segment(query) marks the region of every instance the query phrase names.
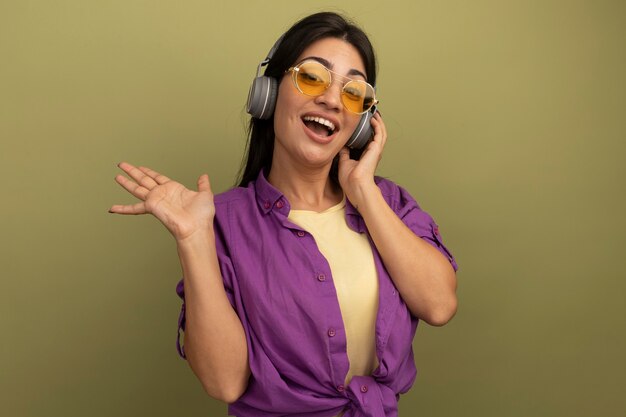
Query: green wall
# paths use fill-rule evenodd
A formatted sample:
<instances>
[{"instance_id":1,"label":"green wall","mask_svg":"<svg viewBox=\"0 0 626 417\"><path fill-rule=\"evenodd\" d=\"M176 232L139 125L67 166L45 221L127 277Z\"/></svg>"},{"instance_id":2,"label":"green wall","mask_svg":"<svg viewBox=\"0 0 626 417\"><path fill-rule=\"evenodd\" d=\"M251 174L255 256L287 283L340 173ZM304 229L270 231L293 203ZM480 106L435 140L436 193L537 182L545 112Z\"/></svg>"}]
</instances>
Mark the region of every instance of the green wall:
<instances>
[{"instance_id":1,"label":"green wall","mask_svg":"<svg viewBox=\"0 0 626 417\"><path fill-rule=\"evenodd\" d=\"M379 97L390 136L379 172L407 187L440 224L442 235L459 260L459 314L443 329L420 325L414 344L419 374L414 388L400 400L401 416L623 416L626 380L625 231L626 47L626 4L622 1L376 1L343 1L340 6L369 32L380 57ZM244 145L244 101L257 65L280 34L297 19L317 10L336 9L331 2L253 1L0 1L0 250L0 332L0 413L5 416L225 416L225 406L206 397L185 362L177 358L174 342L179 303L173 289L180 276L174 241L154 218L108 215L109 205L134 201L113 181L120 160L150 166L193 187L199 174L207 171L217 192L233 185Z\"/></svg>"}]
</instances>

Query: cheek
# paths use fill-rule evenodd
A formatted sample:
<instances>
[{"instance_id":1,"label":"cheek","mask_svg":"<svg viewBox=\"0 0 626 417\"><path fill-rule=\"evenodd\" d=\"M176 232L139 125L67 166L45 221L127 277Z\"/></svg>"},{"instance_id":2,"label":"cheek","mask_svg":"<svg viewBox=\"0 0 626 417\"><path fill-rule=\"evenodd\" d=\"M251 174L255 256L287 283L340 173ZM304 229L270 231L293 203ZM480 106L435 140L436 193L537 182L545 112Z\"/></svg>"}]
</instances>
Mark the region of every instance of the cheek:
<instances>
[{"instance_id":1,"label":"cheek","mask_svg":"<svg viewBox=\"0 0 626 417\"><path fill-rule=\"evenodd\" d=\"M274 127L274 134L276 139L284 138L289 136L288 132L289 126L280 106L277 106L274 115L273 123Z\"/></svg>"},{"instance_id":2,"label":"cheek","mask_svg":"<svg viewBox=\"0 0 626 417\"><path fill-rule=\"evenodd\" d=\"M344 130L345 142L347 142L354 132L362 116L356 115L351 114L346 117L345 122Z\"/></svg>"},{"instance_id":3,"label":"cheek","mask_svg":"<svg viewBox=\"0 0 626 417\"><path fill-rule=\"evenodd\" d=\"M289 122L294 117L290 114L289 109L295 109L296 104L289 88L290 86L286 83L287 79L284 79L279 86L278 91L276 105L274 111L274 129L277 136L284 134L288 126Z\"/></svg>"}]
</instances>

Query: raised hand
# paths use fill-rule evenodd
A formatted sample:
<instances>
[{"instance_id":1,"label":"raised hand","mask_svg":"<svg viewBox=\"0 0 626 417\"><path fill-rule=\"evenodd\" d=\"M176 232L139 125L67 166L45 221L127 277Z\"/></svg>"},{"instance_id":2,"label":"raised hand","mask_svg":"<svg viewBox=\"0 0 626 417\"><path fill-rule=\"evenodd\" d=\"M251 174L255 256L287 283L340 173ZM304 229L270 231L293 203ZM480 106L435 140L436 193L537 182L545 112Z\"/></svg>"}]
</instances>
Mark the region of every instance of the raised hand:
<instances>
[{"instance_id":1,"label":"raised hand","mask_svg":"<svg viewBox=\"0 0 626 417\"><path fill-rule=\"evenodd\" d=\"M131 205L114 205L109 209L110 213L139 215L140 214L152 214L164 224L177 241L182 241L190 237L198 231L205 231L212 226L215 213L213 198L208 175L204 174L197 181L198 191L189 190L181 184L151 169L144 167L136 167L123 161L118 165L131 179L119 174L115 178L116 182L141 201Z\"/></svg>"}]
</instances>

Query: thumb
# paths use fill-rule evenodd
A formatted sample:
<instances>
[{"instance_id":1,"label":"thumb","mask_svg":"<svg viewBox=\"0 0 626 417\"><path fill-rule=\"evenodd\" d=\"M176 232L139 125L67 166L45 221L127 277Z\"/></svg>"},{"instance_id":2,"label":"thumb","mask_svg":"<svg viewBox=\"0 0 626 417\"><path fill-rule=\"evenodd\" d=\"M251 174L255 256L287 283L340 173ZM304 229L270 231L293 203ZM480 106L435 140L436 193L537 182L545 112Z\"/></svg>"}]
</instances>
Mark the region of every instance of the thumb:
<instances>
[{"instance_id":1,"label":"thumb","mask_svg":"<svg viewBox=\"0 0 626 417\"><path fill-rule=\"evenodd\" d=\"M350 159L350 152L349 148L344 146L340 151L339 154L339 161L342 162L343 162Z\"/></svg>"},{"instance_id":2,"label":"thumb","mask_svg":"<svg viewBox=\"0 0 626 417\"><path fill-rule=\"evenodd\" d=\"M208 174L202 174L198 179L197 183L198 187L198 191L209 191L210 193L211 189L210 182Z\"/></svg>"}]
</instances>

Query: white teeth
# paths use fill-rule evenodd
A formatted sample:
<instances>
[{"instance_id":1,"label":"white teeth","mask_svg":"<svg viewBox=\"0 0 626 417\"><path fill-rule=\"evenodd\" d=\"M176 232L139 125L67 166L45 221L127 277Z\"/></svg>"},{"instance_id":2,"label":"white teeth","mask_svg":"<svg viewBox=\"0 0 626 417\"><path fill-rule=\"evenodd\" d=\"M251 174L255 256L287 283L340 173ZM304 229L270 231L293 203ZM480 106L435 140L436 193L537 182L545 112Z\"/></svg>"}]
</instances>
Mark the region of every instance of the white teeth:
<instances>
[{"instance_id":1,"label":"white teeth","mask_svg":"<svg viewBox=\"0 0 626 417\"><path fill-rule=\"evenodd\" d=\"M335 129L335 125L333 123L326 119L319 117L309 116L305 116L302 120L309 121L313 121L321 124L329 128L332 133Z\"/></svg>"}]
</instances>

